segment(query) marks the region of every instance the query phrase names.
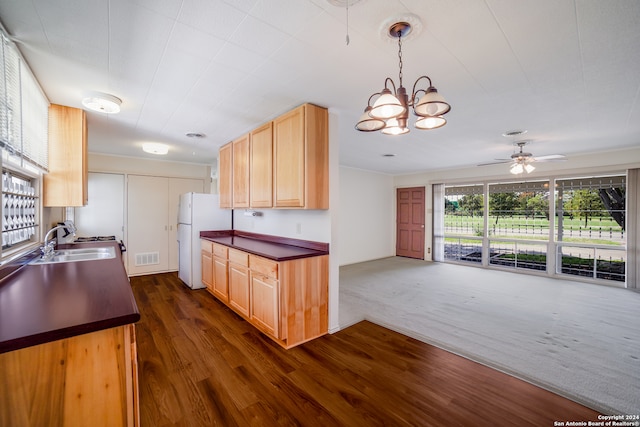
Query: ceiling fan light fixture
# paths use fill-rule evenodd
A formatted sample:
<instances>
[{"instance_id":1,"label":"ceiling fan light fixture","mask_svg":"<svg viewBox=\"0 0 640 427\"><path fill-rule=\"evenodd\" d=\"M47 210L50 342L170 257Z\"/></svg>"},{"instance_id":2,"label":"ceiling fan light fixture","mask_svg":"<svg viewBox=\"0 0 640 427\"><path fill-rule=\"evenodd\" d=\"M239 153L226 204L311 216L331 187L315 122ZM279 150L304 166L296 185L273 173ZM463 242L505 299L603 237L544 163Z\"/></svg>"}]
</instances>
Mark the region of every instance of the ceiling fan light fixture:
<instances>
[{"instance_id":1,"label":"ceiling fan light fixture","mask_svg":"<svg viewBox=\"0 0 640 427\"><path fill-rule=\"evenodd\" d=\"M514 163L510 168L510 173L516 175L520 174L524 172L524 168L522 164L520 163Z\"/></svg>"},{"instance_id":2,"label":"ceiling fan light fixture","mask_svg":"<svg viewBox=\"0 0 640 427\"><path fill-rule=\"evenodd\" d=\"M109 94L97 92L91 92L84 97L82 101L82 105L90 110L107 114L115 114L120 112L120 107L122 103L121 99Z\"/></svg>"},{"instance_id":3,"label":"ceiling fan light fixture","mask_svg":"<svg viewBox=\"0 0 640 427\"><path fill-rule=\"evenodd\" d=\"M528 163L527 162L524 166L526 173L530 173L534 171L535 169L536 168L532 165Z\"/></svg>"}]
</instances>

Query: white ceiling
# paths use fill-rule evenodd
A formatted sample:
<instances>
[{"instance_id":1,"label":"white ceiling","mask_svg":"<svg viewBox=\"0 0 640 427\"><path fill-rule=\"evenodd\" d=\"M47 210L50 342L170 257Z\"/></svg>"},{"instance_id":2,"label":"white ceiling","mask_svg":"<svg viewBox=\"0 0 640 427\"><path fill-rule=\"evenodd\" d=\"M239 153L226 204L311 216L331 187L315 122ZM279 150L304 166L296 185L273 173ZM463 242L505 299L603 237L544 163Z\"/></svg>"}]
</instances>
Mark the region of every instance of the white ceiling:
<instances>
[{"instance_id":1,"label":"white ceiling","mask_svg":"<svg viewBox=\"0 0 640 427\"><path fill-rule=\"evenodd\" d=\"M506 131L525 128L533 155L590 153L640 145L640 0L361 0L349 8L348 28L343 0L0 0L0 21L15 40L51 102L81 108L81 99L87 91L103 91L123 99L121 114L114 115L89 114L89 150L93 152L153 158L140 150L144 140L170 144L167 160L213 163L219 146L302 103L309 102L328 107L338 123L340 164L392 174L475 165L511 155L513 141L500 135ZM397 42L383 35L387 27L384 23L411 13L423 23L420 33L403 42L404 84L410 91L416 78L426 73L452 107L446 127L430 131L413 130L407 135L395 137L355 131L353 127L371 94L382 90L386 76L398 79ZM207 136L201 140L187 139L186 132L201 132Z\"/></svg>"}]
</instances>

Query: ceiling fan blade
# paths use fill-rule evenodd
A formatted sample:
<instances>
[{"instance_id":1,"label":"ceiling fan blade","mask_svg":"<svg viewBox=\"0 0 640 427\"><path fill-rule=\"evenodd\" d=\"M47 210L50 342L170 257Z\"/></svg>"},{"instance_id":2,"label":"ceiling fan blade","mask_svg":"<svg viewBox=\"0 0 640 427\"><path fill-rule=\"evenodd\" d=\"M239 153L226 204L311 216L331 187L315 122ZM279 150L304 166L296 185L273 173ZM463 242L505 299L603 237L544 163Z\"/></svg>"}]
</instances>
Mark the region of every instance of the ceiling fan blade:
<instances>
[{"instance_id":1,"label":"ceiling fan blade","mask_svg":"<svg viewBox=\"0 0 640 427\"><path fill-rule=\"evenodd\" d=\"M497 164L501 164L513 162L513 159L496 159L496 161L483 163L476 165L479 166L484 166Z\"/></svg>"},{"instance_id":2,"label":"ceiling fan blade","mask_svg":"<svg viewBox=\"0 0 640 427\"><path fill-rule=\"evenodd\" d=\"M567 157L563 155L557 154L553 154L555 155L551 155L535 157L534 156L533 160L538 162L557 161L566 161Z\"/></svg>"}]
</instances>

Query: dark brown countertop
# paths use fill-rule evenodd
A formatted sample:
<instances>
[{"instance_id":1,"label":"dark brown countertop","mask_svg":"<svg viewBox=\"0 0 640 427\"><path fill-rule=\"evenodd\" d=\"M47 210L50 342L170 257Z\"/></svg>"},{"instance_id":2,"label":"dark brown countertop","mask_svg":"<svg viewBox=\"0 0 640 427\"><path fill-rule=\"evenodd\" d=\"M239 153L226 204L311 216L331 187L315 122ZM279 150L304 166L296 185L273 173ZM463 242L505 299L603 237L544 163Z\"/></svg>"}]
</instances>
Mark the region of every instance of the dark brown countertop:
<instances>
[{"instance_id":1,"label":"dark brown countertop","mask_svg":"<svg viewBox=\"0 0 640 427\"><path fill-rule=\"evenodd\" d=\"M236 230L221 230L219 231L204 231L200 232L200 237L217 243L253 254L277 261L284 261L329 254L329 243L317 242L244 232Z\"/></svg>"},{"instance_id":2,"label":"dark brown countertop","mask_svg":"<svg viewBox=\"0 0 640 427\"><path fill-rule=\"evenodd\" d=\"M100 242L98 243L78 243L70 245L61 245L60 248L75 247L115 246L117 256L112 259L22 266L0 281L0 353L11 351L30 346L109 328L137 322L140 316L123 263L118 243Z\"/></svg>"}]
</instances>

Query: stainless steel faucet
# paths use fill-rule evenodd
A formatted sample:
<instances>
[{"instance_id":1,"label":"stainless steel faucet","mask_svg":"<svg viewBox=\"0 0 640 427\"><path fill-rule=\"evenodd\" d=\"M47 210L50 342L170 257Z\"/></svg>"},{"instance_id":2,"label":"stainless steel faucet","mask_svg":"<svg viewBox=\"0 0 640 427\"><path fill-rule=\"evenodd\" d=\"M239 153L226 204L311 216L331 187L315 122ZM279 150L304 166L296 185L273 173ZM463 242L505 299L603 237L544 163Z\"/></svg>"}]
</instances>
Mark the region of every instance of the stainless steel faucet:
<instances>
[{"instance_id":1,"label":"stainless steel faucet","mask_svg":"<svg viewBox=\"0 0 640 427\"><path fill-rule=\"evenodd\" d=\"M48 242L49 239L54 232L59 229L66 229L66 231L75 235L77 229L72 221L65 221L64 224L54 227L46 233L43 243L43 246L40 248L43 258L49 258L53 253L55 245L55 242L52 240Z\"/></svg>"}]
</instances>

